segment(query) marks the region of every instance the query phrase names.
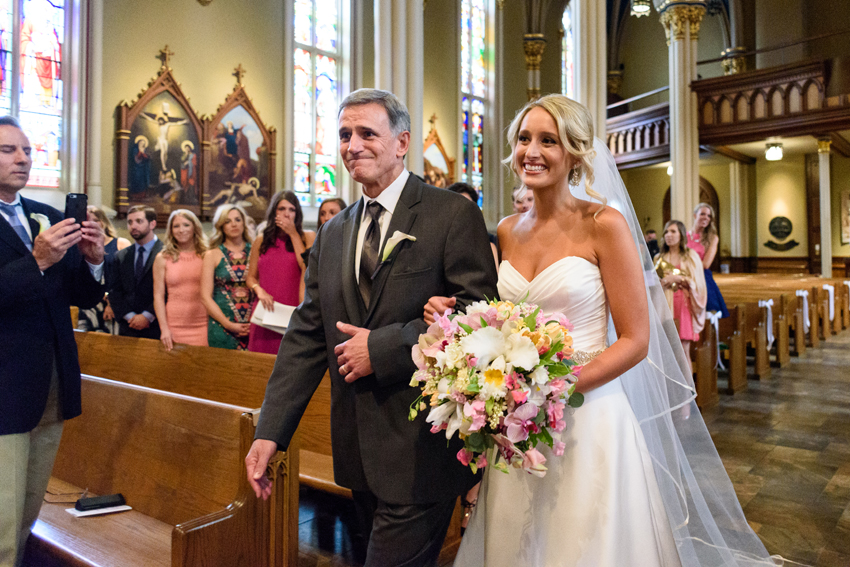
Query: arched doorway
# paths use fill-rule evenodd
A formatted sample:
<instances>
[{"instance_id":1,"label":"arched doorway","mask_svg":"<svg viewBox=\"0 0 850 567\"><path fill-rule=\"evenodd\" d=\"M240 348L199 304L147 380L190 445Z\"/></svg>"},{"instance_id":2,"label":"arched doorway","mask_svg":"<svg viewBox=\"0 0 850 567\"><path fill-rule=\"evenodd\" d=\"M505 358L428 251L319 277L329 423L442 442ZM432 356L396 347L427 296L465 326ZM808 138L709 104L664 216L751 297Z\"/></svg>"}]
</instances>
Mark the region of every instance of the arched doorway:
<instances>
[{"instance_id":1,"label":"arched doorway","mask_svg":"<svg viewBox=\"0 0 850 567\"><path fill-rule=\"evenodd\" d=\"M719 201L716 191L712 184L700 176L699 181L699 202L709 203L714 210L716 216L715 221L718 231L718 238L720 238L720 227L721 223ZM670 187L664 194L663 205L663 220L665 225L670 219L671 215L670 192ZM716 273L719 272L720 258L720 251L722 247L722 241L719 241L717 254L716 254L711 266L711 270ZM676 219L682 221L689 230L693 221L692 217L685 219Z\"/></svg>"}]
</instances>

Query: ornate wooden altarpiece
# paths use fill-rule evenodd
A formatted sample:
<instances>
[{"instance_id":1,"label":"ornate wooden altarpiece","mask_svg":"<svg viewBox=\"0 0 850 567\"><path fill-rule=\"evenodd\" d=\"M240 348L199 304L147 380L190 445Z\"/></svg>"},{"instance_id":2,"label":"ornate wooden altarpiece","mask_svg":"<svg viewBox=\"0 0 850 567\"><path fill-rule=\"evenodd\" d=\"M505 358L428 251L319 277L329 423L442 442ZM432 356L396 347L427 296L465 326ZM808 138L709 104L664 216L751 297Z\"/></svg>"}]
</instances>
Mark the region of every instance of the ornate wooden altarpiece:
<instances>
[{"instance_id":1,"label":"ornate wooden altarpiece","mask_svg":"<svg viewBox=\"0 0 850 567\"><path fill-rule=\"evenodd\" d=\"M205 130L203 142L204 163L203 172L203 210L205 217L210 217L218 206L228 203L241 204L249 214L258 221L263 218L275 186L276 138L276 129L264 124L246 91L242 79L245 72L241 64L233 71L237 81L232 92L212 116L203 116Z\"/></svg>"},{"instance_id":2,"label":"ornate wooden altarpiece","mask_svg":"<svg viewBox=\"0 0 850 567\"><path fill-rule=\"evenodd\" d=\"M165 221L173 209L186 208L200 216L203 173L203 163L198 157L204 132L204 126L173 76L169 63L173 53L166 46L157 56L162 62L158 74L139 95L135 102L122 101L116 111L116 190L115 209L123 216L131 206L139 204L149 205L157 211L159 222Z\"/></svg>"},{"instance_id":3,"label":"ornate wooden altarpiece","mask_svg":"<svg viewBox=\"0 0 850 567\"><path fill-rule=\"evenodd\" d=\"M429 121L432 126L424 142L424 178L426 182L437 187L446 188L454 182L455 159L448 156L437 132L436 127L437 116L434 114Z\"/></svg>"}]
</instances>

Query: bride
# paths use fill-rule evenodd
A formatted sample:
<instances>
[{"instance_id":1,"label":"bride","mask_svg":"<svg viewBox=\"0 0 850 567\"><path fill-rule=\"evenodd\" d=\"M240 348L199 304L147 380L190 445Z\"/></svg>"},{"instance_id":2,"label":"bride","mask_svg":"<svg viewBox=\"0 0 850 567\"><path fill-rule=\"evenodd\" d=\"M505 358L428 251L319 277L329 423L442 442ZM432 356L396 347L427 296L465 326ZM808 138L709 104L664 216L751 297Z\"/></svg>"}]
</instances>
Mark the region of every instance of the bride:
<instances>
[{"instance_id":1,"label":"bride","mask_svg":"<svg viewBox=\"0 0 850 567\"><path fill-rule=\"evenodd\" d=\"M561 95L549 95L525 105L511 124L508 135L513 154L506 160L527 187L534 191L535 203L531 211L505 218L497 229L502 252L498 289L502 300L536 302L545 313L562 312L574 326L575 357L582 366L576 389L585 395L585 404L567 417L567 427L560 437L567 447L560 458L543 448L549 472L542 479L513 468L507 475L487 466L477 503L456 559L455 567L645 566L774 565L762 543L749 527L694 401L695 393L687 363L629 198L610 153L600 140L594 142L591 117L585 107ZM426 317L453 303L450 299L434 297L426 307Z\"/></svg>"}]
</instances>

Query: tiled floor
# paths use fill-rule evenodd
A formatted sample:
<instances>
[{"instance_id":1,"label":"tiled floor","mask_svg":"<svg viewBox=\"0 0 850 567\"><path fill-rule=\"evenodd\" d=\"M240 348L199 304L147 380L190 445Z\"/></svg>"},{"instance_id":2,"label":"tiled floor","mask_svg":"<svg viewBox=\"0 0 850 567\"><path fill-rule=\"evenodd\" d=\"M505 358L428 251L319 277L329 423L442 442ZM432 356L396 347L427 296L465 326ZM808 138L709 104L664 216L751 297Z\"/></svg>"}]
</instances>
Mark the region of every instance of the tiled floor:
<instances>
[{"instance_id":1,"label":"tiled floor","mask_svg":"<svg viewBox=\"0 0 850 567\"><path fill-rule=\"evenodd\" d=\"M722 395L718 406L704 412L704 417L749 521L770 551L794 562L821 567L850 567L850 330L821 343L820 349L809 349L804 357L794 359L785 369L774 369L770 378L760 381L749 380L749 389L733 396ZM300 567L347 567L361 565L355 558L351 536L354 517L351 502L302 489L300 517Z\"/></svg>"}]
</instances>

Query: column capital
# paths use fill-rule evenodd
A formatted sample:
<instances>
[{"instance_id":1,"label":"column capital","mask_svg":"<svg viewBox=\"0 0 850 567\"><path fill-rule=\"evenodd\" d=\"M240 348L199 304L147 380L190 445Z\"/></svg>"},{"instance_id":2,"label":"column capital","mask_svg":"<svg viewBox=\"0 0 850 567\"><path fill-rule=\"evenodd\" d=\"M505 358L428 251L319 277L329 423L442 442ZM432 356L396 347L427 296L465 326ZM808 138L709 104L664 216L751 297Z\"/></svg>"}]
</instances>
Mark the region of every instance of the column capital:
<instances>
[{"instance_id":1,"label":"column capital","mask_svg":"<svg viewBox=\"0 0 850 567\"><path fill-rule=\"evenodd\" d=\"M660 21L664 27L668 45L673 41L684 40L686 29L690 32L690 39L697 40L702 19L706 12L705 2L701 0L694 0L690 1L682 0L673 1L668 0L659 8L660 16Z\"/></svg>"},{"instance_id":2,"label":"column capital","mask_svg":"<svg viewBox=\"0 0 850 567\"><path fill-rule=\"evenodd\" d=\"M523 46L525 54L526 70L534 71L539 70L540 64L546 45L546 41L544 35L539 33L533 33L529 34L525 34L523 40Z\"/></svg>"},{"instance_id":3,"label":"column capital","mask_svg":"<svg viewBox=\"0 0 850 567\"><path fill-rule=\"evenodd\" d=\"M743 47L732 47L722 51L721 54L722 59L721 64L724 71L724 75L731 75L740 73L746 70L746 63L745 58L743 55L747 50Z\"/></svg>"},{"instance_id":4,"label":"column capital","mask_svg":"<svg viewBox=\"0 0 850 567\"><path fill-rule=\"evenodd\" d=\"M832 140L828 136L823 138L818 138L817 142L818 146L818 154L828 154L831 152L831 148Z\"/></svg>"},{"instance_id":5,"label":"column capital","mask_svg":"<svg viewBox=\"0 0 850 567\"><path fill-rule=\"evenodd\" d=\"M607 73L607 82L608 92L612 94L618 94L623 82L623 74L624 74L622 70L609 70Z\"/></svg>"}]
</instances>

